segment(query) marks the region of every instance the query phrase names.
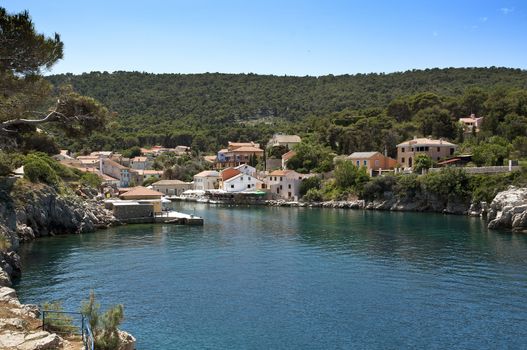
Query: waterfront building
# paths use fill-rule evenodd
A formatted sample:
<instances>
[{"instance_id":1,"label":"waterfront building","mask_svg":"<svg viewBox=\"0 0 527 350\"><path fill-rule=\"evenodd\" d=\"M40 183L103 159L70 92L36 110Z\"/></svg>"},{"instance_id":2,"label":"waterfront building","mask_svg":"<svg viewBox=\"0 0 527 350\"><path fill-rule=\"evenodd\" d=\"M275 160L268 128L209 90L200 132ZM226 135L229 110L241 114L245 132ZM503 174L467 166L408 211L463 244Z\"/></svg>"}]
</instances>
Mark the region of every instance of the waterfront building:
<instances>
[{"instance_id":1,"label":"waterfront building","mask_svg":"<svg viewBox=\"0 0 527 350\"><path fill-rule=\"evenodd\" d=\"M317 174L300 174L293 170L275 170L265 176L264 182L261 186L261 188L266 190L272 194L273 198L278 199L283 199L293 201L298 201L300 194L300 185L303 179L313 176Z\"/></svg>"},{"instance_id":2,"label":"waterfront building","mask_svg":"<svg viewBox=\"0 0 527 350\"><path fill-rule=\"evenodd\" d=\"M161 180L152 184L153 190L160 192L166 195L174 195L179 196L185 191L193 189L193 183L189 182L185 182L178 180Z\"/></svg>"},{"instance_id":3,"label":"waterfront building","mask_svg":"<svg viewBox=\"0 0 527 350\"><path fill-rule=\"evenodd\" d=\"M194 190L199 190L203 191L213 189L219 189L220 176L219 171L203 171L195 175L194 176Z\"/></svg>"},{"instance_id":4,"label":"waterfront building","mask_svg":"<svg viewBox=\"0 0 527 350\"><path fill-rule=\"evenodd\" d=\"M432 160L437 161L454 155L454 154L458 146L454 144L442 139L419 138L415 138L412 140L406 141L397 145L397 162L405 168L412 168L417 155L422 154L428 155Z\"/></svg>"},{"instance_id":5,"label":"waterfront building","mask_svg":"<svg viewBox=\"0 0 527 350\"><path fill-rule=\"evenodd\" d=\"M238 174L227 179L222 182L222 189L227 192L233 192L254 191L262 185L264 182L252 176L242 173L238 173Z\"/></svg>"}]
</instances>

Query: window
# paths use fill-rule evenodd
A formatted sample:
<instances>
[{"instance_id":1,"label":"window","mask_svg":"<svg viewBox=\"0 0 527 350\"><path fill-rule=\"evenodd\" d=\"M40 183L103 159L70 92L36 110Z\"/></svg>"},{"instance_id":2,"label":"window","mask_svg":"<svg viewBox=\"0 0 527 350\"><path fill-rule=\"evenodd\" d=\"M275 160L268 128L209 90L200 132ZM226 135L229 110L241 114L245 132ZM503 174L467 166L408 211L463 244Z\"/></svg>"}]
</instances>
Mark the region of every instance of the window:
<instances>
[{"instance_id":1,"label":"window","mask_svg":"<svg viewBox=\"0 0 527 350\"><path fill-rule=\"evenodd\" d=\"M454 153L454 148L450 148L450 155L453 155Z\"/></svg>"},{"instance_id":2,"label":"window","mask_svg":"<svg viewBox=\"0 0 527 350\"><path fill-rule=\"evenodd\" d=\"M248 183L247 188L251 188L251 184L249 184Z\"/></svg>"},{"instance_id":3,"label":"window","mask_svg":"<svg viewBox=\"0 0 527 350\"><path fill-rule=\"evenodd\" d=\"M280 177L280 181L282 181L282 177Z\"/></svg>"},{"instance_id":4,"label":"window","mask_svg":"<svg viewBox=\"0 0 527 350\"><path fill-rule=\"evenodd\" d=\"M403 156L401 159L401 163L404 163L405 162L405 158Z\"/></svg>"},{"instance_id":5,"label":"window","mask_svg":"<svg viewBox=\"0 0 527 350\"><path fill-rule=\"evenodd\" d=\"M356 162L357 167L361 166L360 165L360 161L358 159Z\"/></svg>"},{"instance_id":6,"label":"window","mask_svg":"<svg viewBox=\"0 0 527 350\"><path fill-rule=\"evenodd\" d=\"M380 163L378 159L377 158L374 162L375 166L378 167Z\"/></svg>"},{"instance_id":7,"label":"window","mask_svg":"<svg viewBox=\"0 0 527 350\"><path fill-rule=\"evenodd\" d=\"M401 150L401 152L405 153L403 152L405 152L405 148L403 147Z\"/></svg>"},{"instance_id":8,"label":"window","mask_svg":"<svg viewBox=\"0 0 527 350\"><path fill-rule=\"evenodd\" d=\"M282 185L280 185L279 188L282 189Z\"/></svg>"},{"instance_id":9,"label":"window","mask_svg":"<svg viewBox=\"0 0 527 350\"><path fill-rule=\"evenodd\" d=\"M364 160L363 163L364 166L367 166L367 160Z\"/></svg>"},{"instance_id":10,"label":"window","mask_svg":"<svg viewBox=\"0 0 527 350\"><path fill-rule=\"evenodd\" d=\"M240 180L243 181L244 180L243 175L241 178L240 176Z\"/></svg>"},{"instance_id":11,"label":"window","mask_svg":"<svg viewBox=\"0 0 527 350\"><path fill-rule=\"evenodd\" d=\"M278 187L277 191L278 195L280 193L280 189Z\"/></svg>"},{"instance_id":12,"label":"window","mask_svg":"<svg viewBox=\"0 0 527 350\"><path fill-rule=\"evenodd\" d=\"M437 152L440 152L440 147L437 147Z\"/></svg>"},{"instance_id":13,"label":"window","mask_svg":"<svg viewBox=\"0 0 527 350\"><path fill-rule=\"evenodd\" d=\"M430 151L429 150L429 146L426 146L425 149L426 152Z\"/></svg>"},{"instance_id":14,"label":"window","mask_svg":"<svg viewBox=\"0 0 527 350\"><path fill-rule=\"evenodd\" d=\"M234 188L234 184L231 184L231 189L233 189Z\"/></svg>"},{"instance_id":15,"label":"window","mask_svg":"<svg viewBox=\"0 0 527 350\"><path fill-rule=\"evenodd\" d=\"M291 184L288 184L288 189L291 189Z\"/></svg>"}]
</instances>

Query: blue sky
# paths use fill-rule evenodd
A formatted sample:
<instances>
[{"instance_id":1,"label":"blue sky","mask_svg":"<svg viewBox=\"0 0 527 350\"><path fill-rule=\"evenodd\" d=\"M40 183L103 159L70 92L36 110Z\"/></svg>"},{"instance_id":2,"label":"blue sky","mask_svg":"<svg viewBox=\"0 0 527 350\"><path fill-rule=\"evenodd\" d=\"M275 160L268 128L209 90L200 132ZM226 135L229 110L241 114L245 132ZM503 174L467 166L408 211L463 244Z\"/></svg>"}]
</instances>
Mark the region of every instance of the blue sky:
<instances>
[{"instance_id":1,"label":"blue sky","mask_svg":"<svg viewBox=\"0 0 527 350\"><path fill-rule=\"evenodd\" d=\"M481 0L435 1L422 0L408 1L362 1L232 0L126 0L3 0L0 5L12 12L28 9L39 31L48 34L58 32L65 44L65 57L53 68L52 73L130 70L160 73L199 73L204 72L249 73L284 75L314 75L389 72L439 67L470 67L500 66L527 69L527 2Z\"/></svg>"}]
</instances>

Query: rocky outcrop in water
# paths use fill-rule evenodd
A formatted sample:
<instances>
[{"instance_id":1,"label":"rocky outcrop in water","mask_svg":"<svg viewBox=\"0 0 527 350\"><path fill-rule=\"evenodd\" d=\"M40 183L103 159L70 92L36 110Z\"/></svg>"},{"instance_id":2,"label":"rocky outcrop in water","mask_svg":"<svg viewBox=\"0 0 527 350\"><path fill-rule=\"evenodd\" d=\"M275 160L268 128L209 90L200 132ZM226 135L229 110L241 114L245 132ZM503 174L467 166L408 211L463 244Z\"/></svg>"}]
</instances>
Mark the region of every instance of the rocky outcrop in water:
<instances>
[{"instance_id":1,"label":"rocky outcrop in water","mask_svg":"<svg viewBox=\"0 0 527 350\"><path fill-rule=\"evenodd\" d=\"M508 190L498 193L491 204L488 216L489 223L488 227L492 229L509 228L516 232L527 232L527 188L510 187Z\"/></svg>"}]
</instances>

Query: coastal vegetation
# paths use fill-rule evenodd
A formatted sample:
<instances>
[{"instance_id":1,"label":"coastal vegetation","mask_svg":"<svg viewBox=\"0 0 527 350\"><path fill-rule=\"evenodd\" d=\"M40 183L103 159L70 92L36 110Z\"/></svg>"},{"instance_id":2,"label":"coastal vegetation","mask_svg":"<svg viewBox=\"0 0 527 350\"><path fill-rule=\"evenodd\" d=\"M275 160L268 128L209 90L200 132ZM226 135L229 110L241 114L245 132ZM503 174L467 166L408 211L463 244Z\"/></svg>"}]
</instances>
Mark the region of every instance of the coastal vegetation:
<instances>
[{"instance_id":1,"label":"coastal vegetation","mask_svg":"<svg viewBox=\"0 0 527 350\"><path fill-rule=\"evenodd\" d=\"M95 349L100 350L111 350L119 348L120 341L118 328L124 319L124 310L123 306L119 304L111 307L102 314L100 312L100 305L96 300L94 291L92 289L88 300L83 302L81 308L81 313L87 317L89 321L91 329L93 333L95 345Z\"/></svg>"}]
</instances>

